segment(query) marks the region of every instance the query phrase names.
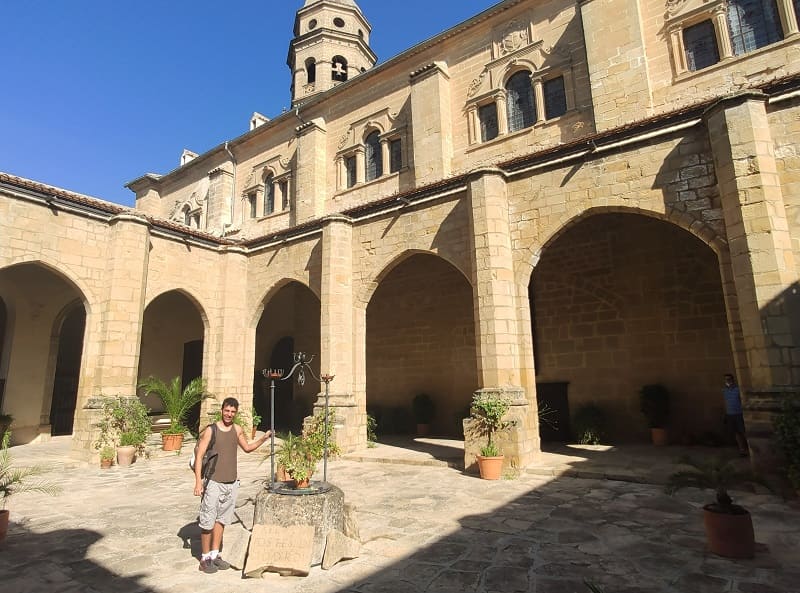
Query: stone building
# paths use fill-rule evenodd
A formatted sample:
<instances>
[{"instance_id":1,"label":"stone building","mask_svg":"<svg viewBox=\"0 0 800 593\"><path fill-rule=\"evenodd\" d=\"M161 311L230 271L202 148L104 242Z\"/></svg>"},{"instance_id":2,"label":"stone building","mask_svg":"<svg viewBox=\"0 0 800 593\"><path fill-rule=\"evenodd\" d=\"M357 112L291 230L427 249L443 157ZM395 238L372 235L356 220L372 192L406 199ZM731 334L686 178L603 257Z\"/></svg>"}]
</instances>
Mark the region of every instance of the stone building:
<instances>
[{"instance_id":1,"label":"stone building","mask_svg":"<svg viewBox=\"0 0 800 593\"><path fill-rule=\"evenodd\" d=\"M756 454L765 455L769 411L800 384L798 269L800 265L800 0L507 0L377 66L367 16L353 0L307 0L297 13L288 56L293 109L271 119L255 113L248 132L200 155L185 150L178 168L164 175L146 174L129 183L137 202L133 210L3 173L0 177L0 384L3 411L16 417L15 438L23 442L73 432L76 453L89 457L97 396L134 393L139 377L206 376L211 391L264 411L265 391L258 369L290 366L293 351L314 353L313 367L335 375L330 399L339 412L338 441L349 451L365 446L368 409L388 429L405 430L413 396L428 392L436 404L435 432L458 436L475 390L500 390L510 395L517 424L503 445L511 463L526 464L541 448L537 409L544 401L560 413L560 438L568 438L570 417L590 403L605 412L609 437L618 443L648 439L637 396L644 384L661 383L672 392L671 438L692 443L721 430L721 375L733 369L744 389ZM279 389L280 421L295 427L317 402L319 385ZM476 444L467 442L467 464Z\"/></svg>"}]
</instances>

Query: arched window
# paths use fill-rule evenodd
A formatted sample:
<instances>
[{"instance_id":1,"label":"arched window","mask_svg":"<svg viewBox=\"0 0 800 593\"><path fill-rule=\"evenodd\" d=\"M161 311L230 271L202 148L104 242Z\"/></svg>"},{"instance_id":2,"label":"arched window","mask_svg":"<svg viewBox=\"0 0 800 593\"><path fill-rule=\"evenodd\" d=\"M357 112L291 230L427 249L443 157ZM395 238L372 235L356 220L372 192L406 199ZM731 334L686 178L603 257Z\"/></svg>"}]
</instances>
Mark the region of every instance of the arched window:
<instances>
[{"instance_id":1,"label":"arched window","mask_svg":"<svg viewBox=\"0 0 800 593\"><path fill-rule=\"evenodd\" d=\"M379 177L383 174L383 170L382 151L380 142L379 133L376 131L369 134L365 140L366 166L366 180L370 181Z\"/></svg>"},{"instance_id":2,"label":"arched window","mask_svg":"<svg viewBox=\"0 0 800 593\"><path fill-rule=\"evenodd\" d=\"M522 71L513 75L506 84L507 96L508 129L510 133L532 126L536 120L536 110L530 71Z\"/></svg>"},{"instance_id":3,"label":"arched window","mask_svg":"<svg viewBox=\"0 0 800 593\"><path fill-rule=\"evenodd\" d=\"M265 179L264 190L264 216L271 214L275 211L274 177L270 175Z\"/></svg>"},{"instance_id":4,"label":"arched window","mask_svg":"<svg viewBox=\"0 0 800 593\"><path fill-rule=\"evenodd\" d=\"M310 58L305 61L305 66L307 77L307 84L311 84L315 83L316 77L316 63L314 58Z\"/></svg>"},{"instance_id":5,"label":"arched window","mask_svg":"<svg viewBox=\"0 0 800 593\"><path fill-rule=\"evenodd\" d=\"M778 10L775 0L728 0L727 18L734 55L740 55L781 40L783 36Z\"/></svg>"},{"instance_id":6,"label":"arched window","mask_svg":"<svg viewBox=\"0 0 800 593\"><path fill-rule=\"evenodd\" d=\"M335 56L332 61L332 80L340 82L347 81L348 77L348 62L343 56Z\"/></svg>"}]
</instances>

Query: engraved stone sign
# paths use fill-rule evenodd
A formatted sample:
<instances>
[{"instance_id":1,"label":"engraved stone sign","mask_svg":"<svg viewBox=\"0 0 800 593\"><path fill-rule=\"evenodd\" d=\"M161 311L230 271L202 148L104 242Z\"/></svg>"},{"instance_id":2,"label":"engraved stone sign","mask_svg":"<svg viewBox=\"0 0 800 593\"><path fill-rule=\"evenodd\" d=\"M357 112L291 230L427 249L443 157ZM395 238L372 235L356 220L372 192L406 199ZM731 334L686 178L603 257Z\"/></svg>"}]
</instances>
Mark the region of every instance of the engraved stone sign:
<instances>
[{"instance_id":1,"label":"engraved stone sign","mask_svg":"<svg viewBox=\"0 0 800 593\"><path fill-rule=\"evenodd\" d=\"M314 533L314 527L301 525L286 527L271 525L256 524L253 528L248 555L244 572L245 577L258 578L266 571L279 573L283 576L307 576L310 570Z\"/></svg>"}]
</instances>

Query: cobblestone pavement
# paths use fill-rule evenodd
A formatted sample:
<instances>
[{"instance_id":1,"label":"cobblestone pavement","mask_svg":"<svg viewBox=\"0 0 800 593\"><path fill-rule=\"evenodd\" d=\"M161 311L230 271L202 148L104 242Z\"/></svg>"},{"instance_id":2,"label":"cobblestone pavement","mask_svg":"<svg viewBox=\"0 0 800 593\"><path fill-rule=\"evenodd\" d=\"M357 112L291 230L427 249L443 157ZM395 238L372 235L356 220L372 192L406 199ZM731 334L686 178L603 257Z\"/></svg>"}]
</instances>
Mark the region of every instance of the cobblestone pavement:
<instances>
[{"instance_id":1,"label":"cobblestone pavement","mask_svg":"<svg viewBox=\"0 0 800 593\"><path fill-rule=\"evenodd\" d=\"M140 461L128 468L101 469L59 460L51 443L11 448L21 462L34 456L49 466L47 477L60 483L64 492L54 499L42 494L23 494L11 499L12 525L7 539L0 546L0 590L4 593L181 592L414 593L419 592L588 593L584 578L601 585L606 593L800 593L800 508L773 495L737 492L735 498L753 512L758 548L755 560L733 561L712 556L705 549L700 507L712 494L690 489L670 498L657 486L619 481L524 474L517 480L484 481L449 468L341 460L330 463L329 477L356 507L363 544L360 558L338 564L327 572L315 566L307 578L268 576L263 579L244 579L234 569L207 576L197 571L198 530L195 523L198 500L192 495L193 479L187 467L187 453ZM240 455L241 486L238 513L245 527L251 527L253 506L248 500L260 489L268 467L259 454Z\"/></svg>"}]
</instances>

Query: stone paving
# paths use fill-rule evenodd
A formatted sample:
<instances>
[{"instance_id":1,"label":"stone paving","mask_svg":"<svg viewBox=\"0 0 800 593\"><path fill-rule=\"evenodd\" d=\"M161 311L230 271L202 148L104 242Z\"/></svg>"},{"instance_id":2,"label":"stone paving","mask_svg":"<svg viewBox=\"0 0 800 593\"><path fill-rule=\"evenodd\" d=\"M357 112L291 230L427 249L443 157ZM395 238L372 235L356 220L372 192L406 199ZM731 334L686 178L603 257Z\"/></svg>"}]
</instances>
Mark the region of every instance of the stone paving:
<instances>
[{"instance_id":1,"label":"stone paving","mask_svg":"<svg viewBox=\"0 0 800 593\"><path fill-rule=\"evenodd\" d=\"M712 556L705 549L700 508L711 494L689 489L669 498L659 486L604 479L585 479L524 473L517 479L489 483L447 467L340 460L329 464L329 480L345 490L346 500L356 506L363 544L361 556L324 572L316 566L306 578L269 576L263 579L244 579L234 569L207 576L197 571L198 531L195 523L198 500L192 496L193 479L187 467L187 454L164 456L106 470L65 461L68 441L11 448L21 464L35 457L48 467L48 477L61 483L64 492L54 499L42 494L23 494L11 500L12 524L7 540L0 546L0 589L3 593L187 592L425 593L588 593L584 578L599 584L606 593L800 593L800 507L773 495L737 492L734 498L753 512L758 548L755 560L733 561ZM238 514L247 528L253 523L251 498L261 486L268 467L260 454L240 455L241 488Z\"/></svg>"}]
</instances>

